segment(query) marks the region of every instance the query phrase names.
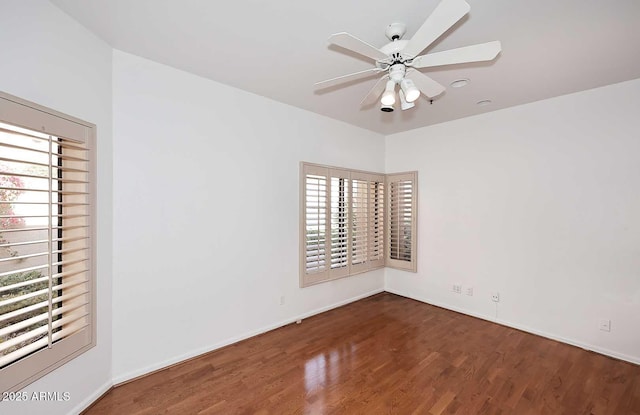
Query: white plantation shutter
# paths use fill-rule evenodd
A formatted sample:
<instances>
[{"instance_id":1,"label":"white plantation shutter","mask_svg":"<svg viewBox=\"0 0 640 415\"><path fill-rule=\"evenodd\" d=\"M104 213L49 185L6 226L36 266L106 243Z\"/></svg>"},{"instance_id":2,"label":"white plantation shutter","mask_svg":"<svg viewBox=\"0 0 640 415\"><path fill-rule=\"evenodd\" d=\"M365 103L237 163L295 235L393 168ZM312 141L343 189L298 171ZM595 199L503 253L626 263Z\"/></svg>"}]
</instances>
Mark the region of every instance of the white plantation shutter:
<instances>
[{"instance_id":1,"label":"white plantation shutter","mask_svg":"<svg viewBox=\"0 0 640 415\"><path fill-rule=\"evenodd\" d=\"M387 244L386 266L417 272L416 249L416 239L417 179L417 172L409 172L411 173L390 174L386 176L387 200L387 219L386 236Z\"/></svg>"},{"instance_id":2,"label":"white plantation shutter","mask_svg":"<svg viewBox=\"0 0 640 415\"><path fill-rule=\"evenodd\" d=\"M375 268L384 266L385 261L384 248L385 245L384 240L385 181L384 175L371 175L369 183L369 234L368 259L370 268Z\"/></svg>"},{"instance_id":3,"label":"white plantation shutter","mask_svg":"<svg viewBox=\"0 0 640 415\"><path fill-rule=\"evenodd\" d=\"M95 344L92 259L92 173L90 168L94 127L3 93L0 97L0 387L1 391L16 390L34 380Z\"/></svg>"},{"instance_id":4,"label":"white plantation shutter","mask_svg":"<svg viewBox=\"0 0 640 415\"><path fill-rule=\"evenodd\" d=\"M384 175L355 171L351 171L352 184L351 241L352 252L351 259L351 273L353 274L384 266Z\"/></svg>"},{"instance_id":5,"label":"white plantation shutter","mask_svg":"<svg viewBox=\"0 0 640 415\"><path fill-rule=\"evenodd\" d=\"M306 213L307 236L306 243L306 270L311 272L316 271L323 271L325 267L326 252L325 251L326 212L327 182L326 177L311 174L306 177L307 200Z\"/></svg>"},{"instance_id":6,"label":"white plantation shutter","mask_svg":"<svg viewBox=\"0 0 640 415\"><path fill-rule=\"evenodd\" d=\"M330 181L330 205L331 209L330 222L330 227L331 233L330 242L331 264L329 274L330 279L337 278L349 275L350 271L349 264L349 240L350 236L349 215L350 195L349 170L329 169Z\"/></svg>"},{"instance_id":7,"label":"white plantation shutter","mask_svg":"<svg viewBox=\"0 0 640 415\"><path fill-rule=\"evenodd\" d=\"M384 266L384 175L305 163L301 163L301 259L300 282L303 287L320 282L348 276Z\"/></svg>"},{"instance_id":8,"label":"white plantation shutter","mask_svg":"<svg viewBox=\"0 0 640 415\"><path fill-rule=\"evenodd\" d=\"M362 271L368 269L369 221L368 181L365 173L353 173L352 186L353 192L352 196L351 245L352 252L351 261L353 272Z\"/></svg>"},{"instance_id":9,"label":"white plantation shutter","mask_svg":"<svg viewBox=\"0 0 640 415\"><path fill-rule=\"evenodd\" d=\"M302 229L303 235L303 251L302 260L304 269L302 273L304 283L313 283L327 279L327 251L327 239L328 219L329 185L328 168L309 165L304 165L303 170L302 187L304 217Z\"/></svg>"}]
</instances>

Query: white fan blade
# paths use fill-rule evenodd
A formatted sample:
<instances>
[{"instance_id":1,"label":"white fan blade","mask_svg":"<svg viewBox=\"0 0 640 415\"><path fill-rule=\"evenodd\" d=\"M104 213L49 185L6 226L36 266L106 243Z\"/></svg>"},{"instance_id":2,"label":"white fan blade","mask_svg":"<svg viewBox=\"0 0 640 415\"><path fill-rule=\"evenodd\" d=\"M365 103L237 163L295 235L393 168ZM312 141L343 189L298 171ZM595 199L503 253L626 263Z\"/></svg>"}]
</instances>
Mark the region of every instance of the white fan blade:
<instances>
[{"instance_id":1,"label":"white fan blade","mask_svg":"<svg viewBox=\"0 0 640 415\"><path fill-rule=\"evenodd\" d=\"M376 61L387 59L389 57L377 48L365 42L346 32L341 32L331 35L329 38L329 42L336 45L370 58Z\"/></svg>"},{"instance_id":2,"label":"white fan blade","mask_svg":"<svg viewBox=\"0 0 640 415\"><path fill-rule=\"evenodd\" d=\"M414 57L418 55L465 15L469 12L470 6L463 0L442 0L437 7L413 36L401 53L407 57Z\"/></svg>"},{"instance_id":3,"label":"white fan blade","mask_svg":"<svg viewBox=\"0 0 640 415\"><path fill-rule=\"evenodd\" d=\"M412 80L420 91L425 95L430 98L434 97L441 94L445 89L443 86L426 75L416 70L411 70L413 71L408 71L406 77Z\"/></svg>"},{"instance_id":4,"label":"white fan blade","mask_svg":"<svg viewBox=\"0 0 640 415\"><path fill-rule=\"evenodd\" d=\"M376 102L376 101L380 96L384 90L386 85L386 81L389 76L385 75L377 81L377 82L361 102L361 106L364 107L372 104Z\"/></svg>"},{"instance_id":5,"label":"white fan blade","mask_svg":"<svg viewBox=\"0 0 640 415\"><path fill-rule=\"evenodd\" d=\"M353 73L341 76L318 82L314 84L317 89L329 87L337 84L345 82L350 80L359 78L369 74L378 73L382 71L382 69L376 68L369 69Z\"/></svg>"},{"instance_id":6,"label":"white fan blade","mask_svg":"<svg viewBox=\"0 0 640 415\"><path fill-rule=\"evenodd\" d=\"M499 41L487 42L489 43L480 44L454 49L415 57L411 66L417 68L424 68L447 65L465 63L488 61L493 60L501 50L501 45Z\"/></svg>"}]
</instances>

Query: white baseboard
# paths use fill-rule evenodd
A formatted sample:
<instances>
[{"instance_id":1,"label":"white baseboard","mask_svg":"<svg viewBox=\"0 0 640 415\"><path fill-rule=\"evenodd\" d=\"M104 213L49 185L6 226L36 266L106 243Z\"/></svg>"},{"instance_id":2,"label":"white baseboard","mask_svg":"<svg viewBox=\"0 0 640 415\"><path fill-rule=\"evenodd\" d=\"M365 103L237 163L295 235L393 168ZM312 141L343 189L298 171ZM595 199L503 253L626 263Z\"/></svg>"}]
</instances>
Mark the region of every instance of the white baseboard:
<instances>
[{"instance_id":1,"label":"white baseboard","mask_svg":"<svg viewBox=\"0 0 640 415\"><path fill-rule=\"evenodd\" d=\"M202 348L196 349L191 351L157 363L116 376L113 379L114 387L130 380L150 373L198 356L258 335L295 322L327 311L359 300L385 291L380 288L333 304L310 311L252 331L243 334Z\"/></svg>"},{"instance_id":2,"label":"white baseboard","mask_svg":"<svg viewBox=\"0 0 640 415\"><path fill-rule=\"evenodd\" d=\"M540 330L506 320L500 319L496 319L495 316L484 315L472 311L431 300L427 298L419 298L418 296L386 288L387 292L446 309L456 312L485 320L533 334L553 340L557 341L621 360L640 365L640 357L632 356L606 349L601 347Z\"/></svg>"},{"instance_id":3,"label":"white baseboard","mask_svg":"<svg viewBox=\"0 0 640 415\"><path fill-rule=\"evenodd\" d=\"M69 413L72 414L79 414L86 409L98 399L105 393L113 386L113 382L107 382L100 387L90 395L72 409Z\"/></svg>"}]
</instances>

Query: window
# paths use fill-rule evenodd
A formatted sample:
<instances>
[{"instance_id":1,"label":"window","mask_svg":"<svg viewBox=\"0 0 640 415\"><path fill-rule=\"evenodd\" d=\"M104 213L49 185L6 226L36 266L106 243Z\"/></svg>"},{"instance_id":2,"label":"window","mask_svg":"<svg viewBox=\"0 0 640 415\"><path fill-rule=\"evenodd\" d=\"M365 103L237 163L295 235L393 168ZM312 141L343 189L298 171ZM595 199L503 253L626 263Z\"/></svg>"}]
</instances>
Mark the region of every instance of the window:
<instances>
[{"instance_id":1,"label":"window","mask_svg":"<svg viewBox=\"0 0 640 415\"><path fill-rule=\"evenodd\" d=\"M93 207L92 201L93 189L92 152L95 126L6 94L0 94L0 389L5 392L21 388L95 345L95 310L92 251Z\"/></svg>"},{"instance_id":2,"label":"window","mask_svg":"<svg viewBox=\"0 0 640 415\"><path fill-rule=\"evenodd\" d=\"M415 232L411 230L411 225L415 226L415 205L411 206L403 212L412 216L401 223L393 221L393 232L408 231L409 242L405 241L402 252L403 258L397 260L399 265L389 260L385 234L392 231L384 228L389 219L385 215L391 208L385 194L386 178L384 174L366 172L305 163L301 163L301 228L300 280L302 287L383 267L387 265L415 271L415 261L413 251L415 244ZM412 267L405 266L407 258ZM412 178L414 184L416 176L414 172ZM392 246L397 251L399 244ZM409 222L410 230L405 229ZM397 182L392 182L397 188Z\"/></svg>"}]
</instances>

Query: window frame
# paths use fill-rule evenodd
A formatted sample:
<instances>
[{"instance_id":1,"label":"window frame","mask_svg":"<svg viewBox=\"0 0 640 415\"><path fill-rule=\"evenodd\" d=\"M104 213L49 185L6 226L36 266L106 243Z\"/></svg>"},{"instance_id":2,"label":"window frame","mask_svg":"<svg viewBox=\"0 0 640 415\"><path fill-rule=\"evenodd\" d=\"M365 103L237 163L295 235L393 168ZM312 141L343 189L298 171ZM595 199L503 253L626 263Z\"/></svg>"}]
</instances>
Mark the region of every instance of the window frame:
<instances>
[{"instance_id":1,"label":"window frame","mask_svg":"<svg viewBox=\"0 0 640 415\"><path fill-rule=\"evenodd\" d=\"M43 106L0 91L0 122L57 137L86 146L87 162L87 204L86 211L87 241L86 246L87 252L87 290L86 294L88 302L87 326L53 343L51 347L46 346L31 353L0 369L0 392L13 392L21 389L94 347L97 343L96 246L96 173L97 162L96 157L96 125ZM49 194L59 195L59 189L52 189ZM57 239L51 233L47 241L54 243L50 238Z\"/></svg>"}]
</instances>

